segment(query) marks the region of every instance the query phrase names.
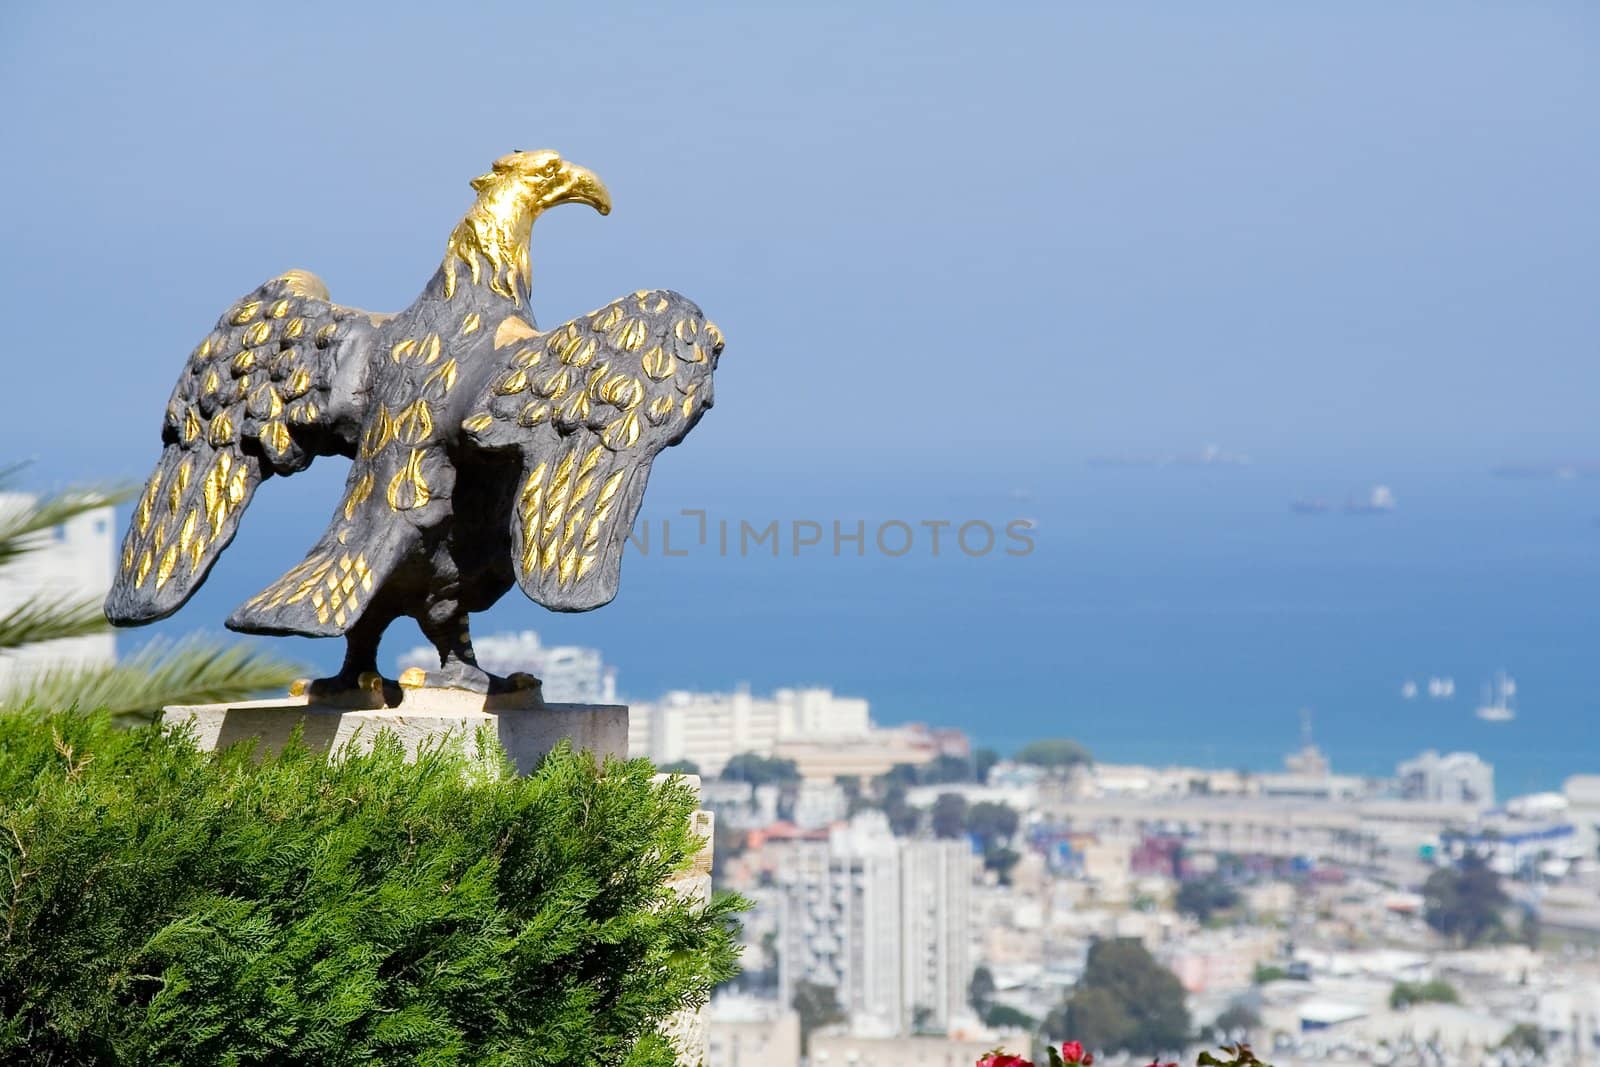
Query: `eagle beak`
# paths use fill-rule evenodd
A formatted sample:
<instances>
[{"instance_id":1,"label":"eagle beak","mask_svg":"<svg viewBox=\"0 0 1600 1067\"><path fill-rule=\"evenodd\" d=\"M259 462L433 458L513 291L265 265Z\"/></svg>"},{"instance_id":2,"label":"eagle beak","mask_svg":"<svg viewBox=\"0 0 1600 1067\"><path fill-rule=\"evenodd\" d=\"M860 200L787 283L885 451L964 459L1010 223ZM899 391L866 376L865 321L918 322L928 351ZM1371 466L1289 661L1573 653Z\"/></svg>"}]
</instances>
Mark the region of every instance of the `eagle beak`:
<instances>
[{"instance_id":1,"label":"eagle beak","mask_svg":"<svg viewBox=\"0 0 1600 1067\"><path fill-rule=\"evenodd\" d=\"M547 206L565 203L581 203L590 206L603 216L608 215L611 209L611 200L609 192L601 180L591 171L575 164L563 163L564 181L561 186L561 191L551 198Z\"/></svg>"}]
</instances>

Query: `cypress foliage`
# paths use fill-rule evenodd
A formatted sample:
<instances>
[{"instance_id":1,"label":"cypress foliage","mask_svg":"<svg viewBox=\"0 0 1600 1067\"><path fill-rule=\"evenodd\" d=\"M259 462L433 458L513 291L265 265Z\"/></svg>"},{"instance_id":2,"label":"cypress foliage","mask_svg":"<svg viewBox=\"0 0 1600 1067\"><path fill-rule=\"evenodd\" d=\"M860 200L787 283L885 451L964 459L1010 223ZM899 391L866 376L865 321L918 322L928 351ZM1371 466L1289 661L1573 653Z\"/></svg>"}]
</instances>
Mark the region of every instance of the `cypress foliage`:
<instances>
[{"instance_id":1,"label":"cypress foliage","mask_svg":"<svg viewBox=\"0 0 1600 1067\"><path fill-rule=\"evenodd\" d=\"M677 780L654 784L648 761L609 762L602 771L587 757L559 749L533 775L517 778L503 758L467 758L459 744L439 746L409 763L394 738L380 735L375 750L330 763L297 743L259 762L244 745L213 757L156 728L118 729L103 715L0 716L0 1062L67 1064L584 1064L671 1065L674 1051L654 1033L673 1012L700 1004L735 969L734 914L743 903L727 896L706 907L681 900L664 883L693 857L692 792Z\"/></svg>"}]
</instances>

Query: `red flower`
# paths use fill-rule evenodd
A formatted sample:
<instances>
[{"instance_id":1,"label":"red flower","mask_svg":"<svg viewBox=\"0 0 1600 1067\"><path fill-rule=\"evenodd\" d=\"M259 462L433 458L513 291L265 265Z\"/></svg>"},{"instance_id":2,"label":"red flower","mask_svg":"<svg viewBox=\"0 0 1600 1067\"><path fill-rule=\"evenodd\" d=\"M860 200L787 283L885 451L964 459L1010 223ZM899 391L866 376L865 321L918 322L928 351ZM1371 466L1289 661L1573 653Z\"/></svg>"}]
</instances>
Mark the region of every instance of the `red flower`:
<instances>
[{"instance_id":1,"label":"red flower","mask_svg":"<svg viewBox=\"0 0 1600 1067\"><path fill-rule=\"evenodd\" d=\"M1080 1041L1067 1041L1061 1045L1061 1054L1065 1065L1081 1065L1081 1067L1089 1067L1093 1062L1092 1054L1086 1054Z\"/></svg>"},{"instance_id":2,"label":"red flower","mask_svg":"<svg viewBox=\"0 0 1600 1067\"><path fill-rule=\"evenodd\" d=\"M989 1053L977 1062L976 1067L1035 1067L1031 1062L1021 1057L995 1050Z\"/></svg>"},{"instance_id":3,"label":"red flower","mask_svg":"<svg viewBox=\"0 0 1600 1067\"><path fill-rule=\"evenodd\" d=\"M1153 1060L1147 1067L1180 1067L1176 1062L1170 1062L1166 1064L1162 1064L1159 1060Z\"/></svg>"}]
</instances>

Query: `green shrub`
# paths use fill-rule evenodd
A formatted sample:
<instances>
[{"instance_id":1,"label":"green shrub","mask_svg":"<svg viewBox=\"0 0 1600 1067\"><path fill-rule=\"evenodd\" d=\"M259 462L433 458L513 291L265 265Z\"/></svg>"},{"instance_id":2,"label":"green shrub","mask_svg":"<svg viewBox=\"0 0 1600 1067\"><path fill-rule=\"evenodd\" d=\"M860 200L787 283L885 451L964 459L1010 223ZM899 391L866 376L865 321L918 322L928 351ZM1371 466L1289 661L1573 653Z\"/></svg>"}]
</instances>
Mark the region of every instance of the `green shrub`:
<instances>
[{"instance_id":1,"label":"green shrub","mask_svg":"<svg viewBox=\"0 0 1600 1067\"><path fill-rule=\"evenodd\" d=\"M654 783L647 761L609 762L602 773L588 758L559 749L531 776L516 778L504 762L472 760L455 743L408 763L394 738L380 735L375 751L330 764L296 743L259 763L241 746L213 758L153 728L117 730L104 715L0 719L0 1061L60 1064L670 1064L673 1050L654 1033L673 1012L703 1003L713 985L734 973L733 897L703 907L680 899L664 883L693 856L692 792L680 782Z\"/></svg>"},{"instance_id":2,"label":"green shrub","mask_svg":"<svg viewBox=\"0 0 1600 1067\"><path fill-rule=\"evenodd\" d=\"M1441 1003L1452 1004L1459 1003L1459 996L1455 988L1447 981L1440 979L1434 979L1417 983L1399 981L1392 988L1389 1000L1390 1008L1401 1009L1423 1003Z\"/></svg>"}]
</instances>

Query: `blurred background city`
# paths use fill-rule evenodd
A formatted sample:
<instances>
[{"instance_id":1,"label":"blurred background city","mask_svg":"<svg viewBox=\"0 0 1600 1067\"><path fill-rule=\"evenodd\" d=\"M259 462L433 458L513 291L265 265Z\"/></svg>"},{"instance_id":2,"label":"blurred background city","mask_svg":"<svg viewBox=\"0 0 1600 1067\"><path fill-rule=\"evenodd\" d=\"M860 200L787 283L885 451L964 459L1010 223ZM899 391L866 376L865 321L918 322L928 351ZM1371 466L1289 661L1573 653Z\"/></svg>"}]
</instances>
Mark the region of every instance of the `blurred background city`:
<instances>
[{"instance_id":1,"label":"blurred background city","mask_svg":"<svg viewBox=\"0 0 1600 1067\"><path fill-rule=\"evenodd\" d=\"M14 6L0 14L0 87L8 97L0 308L9 329L1 463L19 463L0 511L73 486L129 484L147 472L173 371L223 306L283 268L314 269L347 304L401 307L468 193L458 178L512 148L553 147L602 174L617 203L611 218L553 211L533 233L534 311L557 323L633 283L694 294L728 335L713 413L657 470L616 603L590 616L551 616L515 596L474 622L485 667L541 674L549 699L629 703L631 752L700 778L716 823L716 884L749 896L743 975L712 1002L712 1065L970 1063L993 1046L1076 1036L1119 1059L1245 1035L1274 1063L1578 1064L1600 1060L1600 676L1593 651L1600 558L1599 310L1600 18L1583 4L1218 4L1157 11L1119 5L615 8L508 5L448 12L400 2L380 9ZM325 460L293 482L272 480L191 609L146 631L81 637L0 656L0 687L46 665L107 662L219 620L300 557L337 495L343 464ZM40 592L102 594L120 518L109 509L75 518L0 580L0 614ZM313 674L337 666L335 642L280 641ZM382 652L385 671L423 662L420 634L394 634Z\"/></svg>"}]
</instances>

